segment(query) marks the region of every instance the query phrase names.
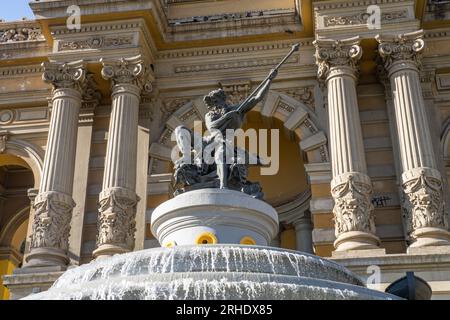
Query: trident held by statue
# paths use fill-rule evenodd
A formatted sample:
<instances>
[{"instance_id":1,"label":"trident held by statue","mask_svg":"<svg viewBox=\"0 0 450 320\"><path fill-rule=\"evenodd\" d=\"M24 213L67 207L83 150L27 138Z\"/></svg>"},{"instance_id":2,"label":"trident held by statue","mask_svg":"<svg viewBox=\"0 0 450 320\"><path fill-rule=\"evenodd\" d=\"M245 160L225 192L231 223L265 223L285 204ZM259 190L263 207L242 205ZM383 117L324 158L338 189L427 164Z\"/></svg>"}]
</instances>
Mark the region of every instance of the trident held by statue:
<instances>
[{"instance_id":1,"label":"trident held by statue","mask_svg":"<svg viewBox=\"0 0 450 320\"><path fill-rule=\"evenodd\" d=\"M237 109L240 114L242 111L242 107L247 105L247 102L253 98L261 89L267 82L273 80L273 78L277 75L278 71L281 67L295 52L299 51L300 45L299 43L293 45L291 50L283 59L272 71L264 80L247 98L241 105L241 108Z\"/></svg>"}]
</instances>

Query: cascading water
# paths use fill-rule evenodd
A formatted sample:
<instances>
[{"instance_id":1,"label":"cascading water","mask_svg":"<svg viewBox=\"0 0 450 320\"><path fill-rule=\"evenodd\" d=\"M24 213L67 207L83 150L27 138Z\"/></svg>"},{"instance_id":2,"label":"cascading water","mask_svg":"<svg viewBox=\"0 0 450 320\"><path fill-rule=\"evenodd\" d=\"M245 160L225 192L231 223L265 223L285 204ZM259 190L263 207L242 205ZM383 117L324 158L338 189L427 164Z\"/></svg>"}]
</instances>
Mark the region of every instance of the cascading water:
<instances>
[{"instance_id":1,"label":"cascading water","mask_svg":"<svg viewBox=\"0 0 450 320\"><path fill-rule=\"evenodd\" d=\"M158 248L118 255L68 270L52 287L49 291L30 296L25 299L59 300L64 299L140 299L187 300L210 299L224 300L229 299L354 299L395 299L395 297L365 288L362 281L348 270L337 264L312 255L288 250L254 246L224 245L204 245L200 246L180 246L172 248Z\"/></svg>"}]
</instances>

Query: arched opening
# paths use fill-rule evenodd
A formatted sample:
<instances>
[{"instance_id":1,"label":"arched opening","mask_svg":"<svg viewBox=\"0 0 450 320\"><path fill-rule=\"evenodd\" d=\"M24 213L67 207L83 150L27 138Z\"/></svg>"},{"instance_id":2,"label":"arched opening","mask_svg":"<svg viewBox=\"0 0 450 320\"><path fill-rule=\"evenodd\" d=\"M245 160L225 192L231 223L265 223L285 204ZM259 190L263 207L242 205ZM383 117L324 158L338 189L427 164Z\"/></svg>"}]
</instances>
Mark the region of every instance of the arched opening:
<instances>
[{"instance_id":1,"label":"arched opening","mask_svg":"<svg viewBox=\"0 0 450 320\"><path fill-rule=\"evenodd\" d=\"M315 115L306 105L287 95L275 91L271 91L264 103L258 106L248 114L243 129L268 129L267 137L270 142L270 130L279 130L278 148L279 152L279 171L274 175L262 176L258 167L250 168L249 180L261 183L265 195L264 200L273 206L279 212L281 225L279 237L273 241L273 245L291 249L299 249L299 239L309 240L312 249L312 225L309 204L311 197L311 186L304 164L325 163L329 162L326 134L320 129ZM177 126L182 125L192 129L195 121L202 121L207 111L200 97L193 101L187 103L172 114L166 122L166 127L157 142L152 144L150 150L150 169L149 194L147 205L149 218L153 209L170 197L170 184L172 172L171 152L175 142L171 140L172 133ZM147 238L149 244L158 245L150 232L150 226L147 225ZM299 237L300 232L309 233L307 237ZM269 142L268 151L272 149Z\"/></svg>"},{"instance_id":2,"label":"arched opening","mask_svg":"<svg viewBox=\"0 0 450 320\"><path fill-rule=\"evenodd\" d=\"M0 154L0 276L12 274L14 269L21 266L25 251L27 234L30 214L30 200L28 196L28 191L34 187L35 181L33 172L27 163L21 158L8 154ZM9 291L0 283L0 299L9 299Z\"/></svg>"}]
</instances>

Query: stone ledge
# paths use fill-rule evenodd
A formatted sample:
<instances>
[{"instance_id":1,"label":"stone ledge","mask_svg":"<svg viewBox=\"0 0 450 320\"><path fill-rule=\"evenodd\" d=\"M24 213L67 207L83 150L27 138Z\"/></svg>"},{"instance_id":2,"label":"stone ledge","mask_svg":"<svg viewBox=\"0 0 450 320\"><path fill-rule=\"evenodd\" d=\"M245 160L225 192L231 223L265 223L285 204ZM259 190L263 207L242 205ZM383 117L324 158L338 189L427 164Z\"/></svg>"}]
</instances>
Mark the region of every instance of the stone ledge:
<instances>
[{"instance_id":1,"label":"stone ledge","mask_svg":"<svg viewBox=\"0 0 450 320\"><path fill-rule=\"evenodd\" d=\"M450 246L429 246L427 247L408 247L407 252L409 255L413 255L438 254L449 254L450 256Z\"/></svg>"},{"instance_id":2,"label":"stone ledge","mask_svg":"<svg viewBox=\"0 0 450 320\"><path fill-rule=\"evenodd\" d=\"M334 259L359 258L374 257L386 255L386 251L383 247L379 249L368 249L360 250L338 251L333 251L332 254L332 259Z\"/></svg>"}]
</instances>

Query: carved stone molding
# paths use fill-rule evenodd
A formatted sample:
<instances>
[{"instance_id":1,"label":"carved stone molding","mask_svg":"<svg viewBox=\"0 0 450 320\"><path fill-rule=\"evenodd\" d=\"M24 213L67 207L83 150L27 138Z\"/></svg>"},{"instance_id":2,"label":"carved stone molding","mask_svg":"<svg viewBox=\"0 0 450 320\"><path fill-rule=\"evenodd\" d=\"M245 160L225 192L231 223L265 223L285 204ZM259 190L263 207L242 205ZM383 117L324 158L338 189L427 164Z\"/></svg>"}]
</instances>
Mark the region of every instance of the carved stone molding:
<instances>
[{"instance_id":1,"label":"carved stone molding","mask_svg":"<svg viewBox=\"0 0 450 320\"><path fill-rule=\"evenodd\" d=\"M86 63L82 61L75 61L77 62L63 63L49 62L45 62L41 65L44 69L44 72L42 76L43 81L47 83L52 84L54 89L75 89L81 93L83 90L83 84L86 78Z\"/></svg>"},{"instance_id":2,"label":"carved stone molding","mask_svg":"<svg viewBox=\"0 0 450 320\"><path fill-rule=\"evenodd\" d=\"M128 251L134 248L136 225L135 217L136 215L136 208L139 198L134 191L119 187L103 190L100 195L99 208L100 216L98 222L97 244L98 250L101 250L101 246L108 245L118 246Z\"/></svg>"},{"instance_id":3,"label":"carved stone molding","mask_svg":"<svg viewBox=\"0 0 450 320\"><path fill-rule=\"evenodd\" d=\"M421 58L425 47L425 43L423 39L424 35L423 29L415 32L397 35L377 35L376 38L379 44L379 53L383 60L385 68L388 70L393 66L395 62L412 62L419 70L421 66Z\"/></svg>"},{"instance_id":4,"label":"carved stone molding","mask_svg":"<svg viewBox=\"0 0 450 320\"><path fill-rule=\"evenodd\" d=\"M123 36L97 36L86 39L73 40L61 41L58 44L58 51L71 51L78 50L95 49L114 48L126 46L132 46L134 39L133 35L125 35Z\"/></svg>"},{"instance_id":5,"label":"carved stone molding","mask_svg":"<svg viewBox=\"0 0 450 320\"><path fill-rule=\"evenodd\" d=\"M237 60L212 63L195 64L183 65L179 65L174 67L174 71L176 74L185 73L189 73L206 72L222 70L235 69L242 69L263 67L276 65L280 59L279 57L268 57L261 59L242 60L236 61ZM288 65L297 65L299 62L299 56L295 55L285 63Z\"/></svg>"},{"instance_id":6,"label":"carved stone molding","mask_svg":"<svg viewBox=\"0 0 450 320\"><path fill-rule=\"evenodd\" d=\"M435 228L447 229L447 218L444 209L443 194L442 179L441 175L437 170L429 168L416 168L402 174L402 179L404 195L403 204L405 221L408 235L414 238L414 231L421 228L426 228L430 227Z\"/></svg>"},{"instance_id":7,"label":"carved stone molding","mask_svg":"<svg viewBox=\"0 0 450 320\"><path fill-rule=\"evenodd\" d=\"M348 39L341 40L323 39L315 40L313 43L316 49L315 57L318 68L318 79L324 79L330 76L333 68L338 67L348 67L352 73L356 73L358 70L357 64L362 56L362 47L359 45L360 41L359 37L355 37Z\"/></svg>"},{"instance_id":8,"label":"carved stone molding","mask_svg":"<svg viewBox=\"0 0 450 320\"><path fill-rule=\"evenodd\" d=\"M335 205L333 210L334 216L336 237L348 232L357 231L373 234L375 233L375 226L372 201L371 202L372 186L369 177L361 173L348 173L334 178L331 183L332 195L335 201Z\"/></svg>"},{"instance_id":9,"label":"carved stone molding","mask_svg":"<svg viewBox=\"0 0 450 320\"><path fill-rule=\"evenodd\" d=\"M363 12L361 13L352 14L348 15L332 16L328 16L324 17L324 26L328 28L329 27L343 26L362 25L367 24L368 19L371 17L371 13ZM395 21L401 20L408 19L408 10L399 10L391 12L385 12L381 14L381 22L388 23L392 23Z\"/></svg>"},{"instance_id":10,"label":"carved stone molding","mask_svg":"<svg viewBox=\"0 0 450 320\"><path fill-rule=\"evenodd\" d=\"M34 217L33 230L31 240L31 248L56 248L64 250L67 250L69 245L70 225L72 215L72 211L75 206L75 203L69 195L59 192L51 191L43 193L37 195L34 200L34 208L35 212Z\"/></svg>"},{"instance_id":11,"label":"carved stone molding","mask_svg":"<svg viewBox=\"0 0 450 320\"><path fill-rule=\"evenodd\" d=\"M5 43L25 41L32 41L45 40L40 28L38 26L16 25L14 26L3 26L5 27L0 26L0 44Z\"/></svg>"},{"instance_id":12,"label":"carved stone molding","mask_svg":"<svg viewBox=\"0 0 450 320\"><path fill-rule=\"evenodd\" d=\"M140 55L132 58L123 58L119 60L100 60L103 64L102 75L105 80L112 80L112 86L130 84L136 86L145 92L150 93L152 90L152 78L149 69Z\"/></svg>"}]
</instances>

